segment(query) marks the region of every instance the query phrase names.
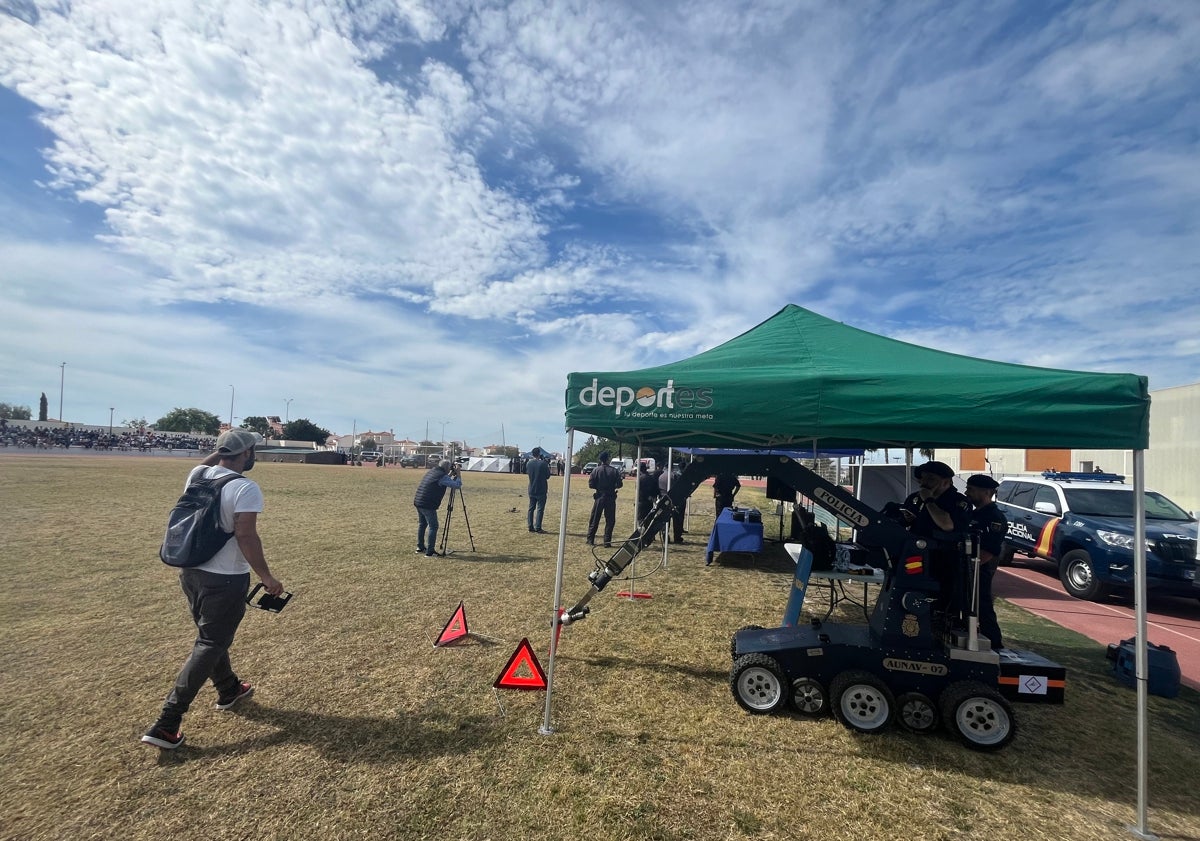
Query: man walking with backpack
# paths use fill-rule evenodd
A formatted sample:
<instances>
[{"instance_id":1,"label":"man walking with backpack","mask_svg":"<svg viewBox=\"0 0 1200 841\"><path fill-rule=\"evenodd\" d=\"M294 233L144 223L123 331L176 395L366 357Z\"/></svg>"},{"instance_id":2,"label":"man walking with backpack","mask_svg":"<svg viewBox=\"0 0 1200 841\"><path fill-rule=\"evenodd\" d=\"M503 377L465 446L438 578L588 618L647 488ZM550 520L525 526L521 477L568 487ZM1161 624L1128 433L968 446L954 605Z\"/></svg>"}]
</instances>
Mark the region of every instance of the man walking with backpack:
<instances>
[{"instance_id":1,"label":"man walking with backpack","mask_svg":"<svg viewBox=\"0 0 1200 841\"><path fill-rule=\"evenodd\" d=\"M227 481L220 490L220 528L234 536L209 560L181 569L180 580L198 634L191 653L183 666L155 724L141 738L142 742L165 749L175 749L185 742L180 727L182 718L206 681L211 680L218 694L216 709L229 710L253 693L253 686L240 680L230 664L229 650L245 610L251 570L258 575L267 594L281 595L284 585L271 575L257 530L257 516L263 509L263 495L257 483L243 477ZM185 487L201 478L216 479L233 474L246 474L255 464L255 444L260 440L257 434L237 427L221 434L217 440L216 451L190 472Z\"/></svg>"}]
</instances>

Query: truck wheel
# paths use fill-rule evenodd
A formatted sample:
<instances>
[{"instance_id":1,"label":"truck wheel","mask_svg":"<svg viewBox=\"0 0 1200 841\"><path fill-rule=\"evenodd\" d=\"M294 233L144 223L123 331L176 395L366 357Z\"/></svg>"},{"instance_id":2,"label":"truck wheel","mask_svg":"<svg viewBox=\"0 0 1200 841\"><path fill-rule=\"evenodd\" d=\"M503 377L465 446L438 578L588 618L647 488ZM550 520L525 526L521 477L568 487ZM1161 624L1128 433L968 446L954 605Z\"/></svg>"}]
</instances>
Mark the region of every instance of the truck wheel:
<instances>
[{"instance_id":1,"label":"truck wheel","mask_svg":"<svg viewBox=\"0 0 1200 841\"><path fill-rule=\"evenodd\" d=\"M1089 554L1085 550L1077 549L1065 553L1060 562L1060 579L1066 591L1072 596L1079 599L1096 601L1107 595L1110 589L1097 578L1094 566Z\"/></svg>"},{"instance_id":2,"label":"truck wheel","mask_svg":"<svg viewBox=\"0 0 1200 841\"><path fill-rule=\"evenodd\" d=\"M938 711L930 698L919 692L906 692L897 697L896 701L898 721L905 730L918 734L923 734L931 732L937 728L939 721Z\"/></svg>"},{"instance_id":3,"label":"truck wheel","mask_svg":"<svg viewBox=\"0 0 1200 841\"><path fill-rule=\"evenodd\" d=\"M738 656L736 649L736 633L731 637L730 648L731 659L736 660ZM751 624L738 629L738 631L751 630L761 630L763 626Z\"/></svg>"},{"instance_id":4,"label":"truck wheel","mask_svg":"<svg viewBox=\"0 0 1200 841\"><path fill-rule=\"evenodd\" d=\"M802 677L794 680L791 687L792 706L798 712L804 715L814 717L823 715L827 712L829 705L828 696L824 688L819 681L810 677Z\"/></svg>"},{"instance_id":5,"label":"truck wheel","mask_svg":"<svg viewBox=\"0 0 1200 841\"><path fill-rule=\"evenodd\" d=\"M892 693L880 679L866 671L849 671L838 674L832 682L830 694L835 718L845 726L858 732L872 734L880 732L891 722L895 708L895 703Z\"/></svg>"},{"instance_id":6,"label":"truck wheel","mask_svg":"<svg viewBox=\"0 0 1200 841\"><path fill-rule=\"evenodd\" d=\"M1015 736L1017 729L1010 705L997 690L977 681L963 681L951 685L943 693L941 699L942 714L948 728L955 732L967 747L979 751L997 751L1009 744Z\"/></svg>"},{"instance_id":7,"label":"truck wheel","mask_svg":"<svg viewBox=\"0 0 1200 841\"><path fill-rule=\"evenodd\" d=\"M774 658L760 653L751 653L738 658L733 665L730 682L732 692L738 704L749 713L764 714L779 712L788 701L788 686L782 668Z\"/></svg>"},{"instance_id":8,"label":"truck wheel","mask_svg":"<svg viewBox=\"0 0 1200 841\"><path fill-rule=\"evenodd\" d=\"M998 562L1000 566L1009 566L1013 563L1015 552L1015 548L1011 543L1004 542L998 557Z\"/></svg>"}]
</instances>

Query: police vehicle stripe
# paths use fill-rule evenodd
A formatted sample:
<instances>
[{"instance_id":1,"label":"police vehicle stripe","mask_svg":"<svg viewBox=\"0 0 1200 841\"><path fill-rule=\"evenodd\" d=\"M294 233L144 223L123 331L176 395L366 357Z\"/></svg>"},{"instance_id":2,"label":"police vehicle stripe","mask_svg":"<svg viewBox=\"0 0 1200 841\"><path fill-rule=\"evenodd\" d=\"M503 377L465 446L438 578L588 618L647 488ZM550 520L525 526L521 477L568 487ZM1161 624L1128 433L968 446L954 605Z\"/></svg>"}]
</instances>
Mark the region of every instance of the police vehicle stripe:
<instances>
[{"instance_id":1,"label":"police vehicle stripe","mask_svg":"<svg viewBox=\"0 0 1200 841\"><path fill-rule=\"evenodd\" d=\"M1060 519L1055 517L1050 519L1045 525L1042 530L1036 545L1035 551L1038 556L1048 559L1051 555L1053 547L1053 541Z\"/></svg>"}]
</instances>

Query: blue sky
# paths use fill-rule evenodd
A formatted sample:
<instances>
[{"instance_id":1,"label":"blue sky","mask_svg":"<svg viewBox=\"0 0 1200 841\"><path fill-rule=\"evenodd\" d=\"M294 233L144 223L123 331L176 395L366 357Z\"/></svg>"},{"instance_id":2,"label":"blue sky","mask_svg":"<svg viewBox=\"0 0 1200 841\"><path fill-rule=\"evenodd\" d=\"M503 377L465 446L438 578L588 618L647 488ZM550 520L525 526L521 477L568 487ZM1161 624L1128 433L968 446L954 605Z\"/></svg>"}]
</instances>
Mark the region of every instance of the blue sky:
<instances>
[{"instance_id":1,"label":"blue sky","mask_svg":"<svg viewBox=\"0 0 1200 841\"><path fill-rule=\"evenodd\" d=\"M227 414L304 416L336 432L381 430L462 440L563 448L563 392L569 371L637 369L686 357L737 335L792 302L866 330L942 349L1018 363L1149 375L1152 389L1200 381L1200 4L1185 2L806 3L802 2L476 2L435 0L171 3L158 0L0 1L0 401L36 406L43 391L55 416L65 360L64 418L82 423L160 416L178 405Z\"/></svg>"}]
</instances>

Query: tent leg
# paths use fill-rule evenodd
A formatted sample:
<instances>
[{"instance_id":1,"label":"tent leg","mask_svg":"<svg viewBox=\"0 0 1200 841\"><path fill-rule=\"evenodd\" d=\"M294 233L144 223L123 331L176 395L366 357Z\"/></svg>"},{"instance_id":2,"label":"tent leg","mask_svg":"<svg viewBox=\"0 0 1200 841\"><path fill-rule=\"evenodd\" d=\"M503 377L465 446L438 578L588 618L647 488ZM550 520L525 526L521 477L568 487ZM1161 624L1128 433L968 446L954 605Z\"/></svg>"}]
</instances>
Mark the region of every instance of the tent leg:
<instances>
[{"instance_id":1,"label":"tent leg","mask_svg":"<svg viewBox=\"0 0 1200 841\"><path fill-rule=\"evenodd\" d=\"M662 562L662 567L665 572L669 567L669 548L670 540L669 535L673 533L673 524L668 524L664 531ZM670 492L671 486L673 459L673 448L668 447L667 454L667 462L665 467L667 478L667 491Z\"/></svg>"},{"instance_id":2,"label":"tent leg","mask_svg":"<svg viewBox=\"0 0 1200 841\"><path fill-rule=\"evenodd\" d=\"M1135 665L1137 693L1137 825L1129 827L1131 833L1140 839L1158 839L1149 829L1147 819L1148 795L1148 676L1146 563L1144 451L1136 449L1133 453L1133 468L1135 507L1134 529L1136 642Z\"/></svg>"},{"instance_id":3,"label":"tent leg","mask_svg":"<svg viewBox=\"0 0 1200 841\"><path fill-rule=\"evenodd\" d=\"M566 447L566 470L563 480L563 491L560 516L560 523L555 584L552 606L549 654L546 672L547 683L543 725L537 731L543 735L550 735L554 733L552 725L552 704L557 644L560 627L559 620L562 610L562 595L564 571L565 545L568 514L571 471L570 466L573 459L573 439L574 429L570 428L568 432Z\"/></svg>"}]
</instances>

